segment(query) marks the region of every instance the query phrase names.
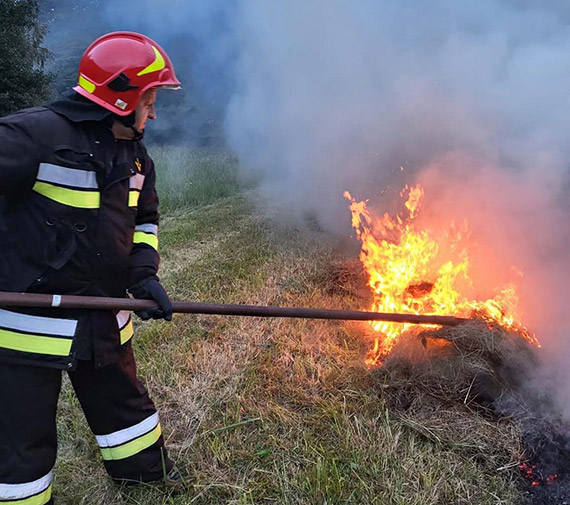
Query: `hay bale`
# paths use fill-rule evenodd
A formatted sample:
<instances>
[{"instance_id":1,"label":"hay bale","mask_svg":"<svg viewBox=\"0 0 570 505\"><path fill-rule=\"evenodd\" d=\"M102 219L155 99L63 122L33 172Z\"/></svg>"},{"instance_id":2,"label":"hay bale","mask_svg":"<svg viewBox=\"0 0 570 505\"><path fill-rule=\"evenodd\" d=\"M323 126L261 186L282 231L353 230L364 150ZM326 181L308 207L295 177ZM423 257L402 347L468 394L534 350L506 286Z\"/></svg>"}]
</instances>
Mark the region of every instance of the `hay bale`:
<instances>
[{"instance_id":1,"label":"hay bale","mask_svg":"<svg viewBox=\"0 0 570 505\"><path fill-rule=\"evenodd\" d=\"M538 387L532 380L541 366L538 349L529 344L522 336L483 320L474 320L460 326L411 332L402 336L381 368L376 371L376 378L383 381L389 405L413 429L431 439L450 447L470 447L469 455L479 464L496 471L501 461L512 461L503 468L518 469L518 462L527 462L526 468L533 468L531 477L520 472L527 488L526 496L530 503L564 503L570 488L570 427L546 389Z\"/></svg>"},{"instance_id":2,"label":"hay bale","mask_svg":"<svg viewBox=\"0 0 570 505\"><path fill-rule=\"evenodd\" d=\"M393 380L397 381L403 377L418 387L452 401L466 403L475 402L484 407L489 407L506 394L511 394L519 388L524 376L524 371L538 364L537 351L519 335L506 331L499 326L482 320L473 320L467 323L454 327L447 327L410 332L399 339L392 352L383 364L382 373L391 375Z\"/></svg>"}]
</instances>

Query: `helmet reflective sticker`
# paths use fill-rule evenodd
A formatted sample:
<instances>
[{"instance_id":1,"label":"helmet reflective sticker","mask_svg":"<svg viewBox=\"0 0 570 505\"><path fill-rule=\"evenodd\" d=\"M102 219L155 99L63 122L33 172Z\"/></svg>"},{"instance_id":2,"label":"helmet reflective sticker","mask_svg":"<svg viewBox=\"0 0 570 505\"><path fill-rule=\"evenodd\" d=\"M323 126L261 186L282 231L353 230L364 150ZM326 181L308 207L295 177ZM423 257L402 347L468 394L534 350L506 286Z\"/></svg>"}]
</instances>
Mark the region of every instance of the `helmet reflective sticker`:
<instances>
[{"instance_id":1,"label":"helmet reflective sticker","mask_svg":"<svg viewBox=\"0 0 570 505\"><path fill-rule=\"evenodd\" d=\"M125 110L128 105L128 104L119 98L115 102L115 106L121 109L121 110Z\"/></svg>"}]
</instances>

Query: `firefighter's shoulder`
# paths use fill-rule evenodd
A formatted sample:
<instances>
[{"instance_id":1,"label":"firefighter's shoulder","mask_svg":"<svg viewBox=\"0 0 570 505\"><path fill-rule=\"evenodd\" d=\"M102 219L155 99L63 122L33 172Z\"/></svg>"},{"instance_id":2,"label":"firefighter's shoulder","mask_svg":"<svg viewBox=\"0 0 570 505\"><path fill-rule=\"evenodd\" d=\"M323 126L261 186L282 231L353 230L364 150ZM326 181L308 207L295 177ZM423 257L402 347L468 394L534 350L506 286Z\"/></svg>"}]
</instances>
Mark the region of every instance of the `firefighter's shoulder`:
<instances>
[{"instance_id":1,"label":"firefighter's shoulder","mask_svg":"<svg viewBox=\"0 0 570 505\"><path fill-rule=\"evenodd\" d=\"M23 128L29 131L46 132L53 124L64 120L63 118L45 106L41 106L21 110L9 115L0 118L0 125L19 127Z\"/></svg>"}]
</instances>

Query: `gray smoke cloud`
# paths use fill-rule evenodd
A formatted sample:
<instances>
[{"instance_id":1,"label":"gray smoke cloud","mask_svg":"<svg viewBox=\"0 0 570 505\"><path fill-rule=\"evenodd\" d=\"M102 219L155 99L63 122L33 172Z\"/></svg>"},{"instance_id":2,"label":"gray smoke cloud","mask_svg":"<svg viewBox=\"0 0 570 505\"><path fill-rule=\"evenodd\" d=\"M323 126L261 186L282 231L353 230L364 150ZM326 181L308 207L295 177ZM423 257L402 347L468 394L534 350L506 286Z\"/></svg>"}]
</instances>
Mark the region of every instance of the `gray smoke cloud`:
<instances>
[{"instance_id":1,"label":"gray smoke cloud","mask_svg":"<svg viewBox=\"0 0 570 505\"><path fill-rule=\"evenodd\" d=\"M514 2L487 0L477 2L392 0L385 1L295 0L284 2L241 2L238 23L239 45L236 92L230 102L226 119L228 139L245 164L265 171L276 195L287 196L295 209L320 208L323 221L334 228L344 221L342 191L348 188L363 197L372 197L392 180L400 166L413 171L452 151L514 171L537 170L561 178L567 171L568 155L570 59L570 33L568 29L570 7L564 2Z\"/></svg>"},{"instance_id":2,"label":"gray smoke cloud","mask_svg":"<svg viewBox=\"0 0 570 505\"><path fill-rule=\"evenodd\" d=\"M543 341L545 361L558 364L561 384L570 382L570 326L566 319L570 280L569 172L570 134L570 4L565 0L481 0L474 2L451 0L238 0L94 1L99 7L101 33L117 28L141 31L156 39L169 52L187 88L188 99L172 119L180 125L195 105L219 113L228 145L239 156L242 169L263 174L262 190L268 198L300 216L312 212L324 227L347 234L350 218L342 193L348 188L357 199L369 198L379 212L395 208L396 195L404 184L423 183L426 193L421 219L427 223L469 220L474 254L472 269L481 281L480 295L490 295L499 283L514 281L519 288L523 318ZM570 405L570 388L560 388L561 405Z\"/></svg>"},{"instance_id":3,"label":"gray smoke cloud","mask_svg":"<svg viewBox=\"0 0 570 505\"><path fill-rule=\"evenodd\" d=\"M265 172L264 188L271 199L299 212L316 211L320 222L334 230L346 230L349 217L342 194L347 188L359 199L369 198L381 213L393 206L393 198L405 183L422 182L426 192L423 218L427 223L469 220L473 246L473 269L481 285L479 294L488 295L502 282L517 282L524 319L543 341L545 353L570 358L570 335L566 315L570 281L568 272L570 236L568 194L570 135L570 4L563 1L526 1L484 0L476 2L397 0L311 0L265 2L241 2L237 11L236 30L239 50L236 65L236 89L229 102L226 118L227 139L244 166Z\"/></svg>"}]
</instances>

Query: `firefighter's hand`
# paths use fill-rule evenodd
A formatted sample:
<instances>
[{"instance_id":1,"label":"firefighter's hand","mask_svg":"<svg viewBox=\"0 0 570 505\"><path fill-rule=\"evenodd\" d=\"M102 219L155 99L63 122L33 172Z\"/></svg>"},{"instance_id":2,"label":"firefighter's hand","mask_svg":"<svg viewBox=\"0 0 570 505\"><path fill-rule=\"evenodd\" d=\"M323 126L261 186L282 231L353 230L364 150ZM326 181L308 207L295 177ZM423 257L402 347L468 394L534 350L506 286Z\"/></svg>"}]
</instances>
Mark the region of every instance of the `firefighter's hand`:
<instances>
[{"instance_id":1,"label":"firefighter's hand","mask_svg":"<svg viewBox=\"0 0 570 505\"><path fill-rule=\"evenodd\" d=\"M148 299L156 301L159 307L158 309L154 309L135 311L135 314L143 320L154 319L164 319L171 322L172 316L172 305L168 295L160 283L157 278L148 278L140 282L129 288L129 292L137 299Z\"/></svg>"}]
</instances>

